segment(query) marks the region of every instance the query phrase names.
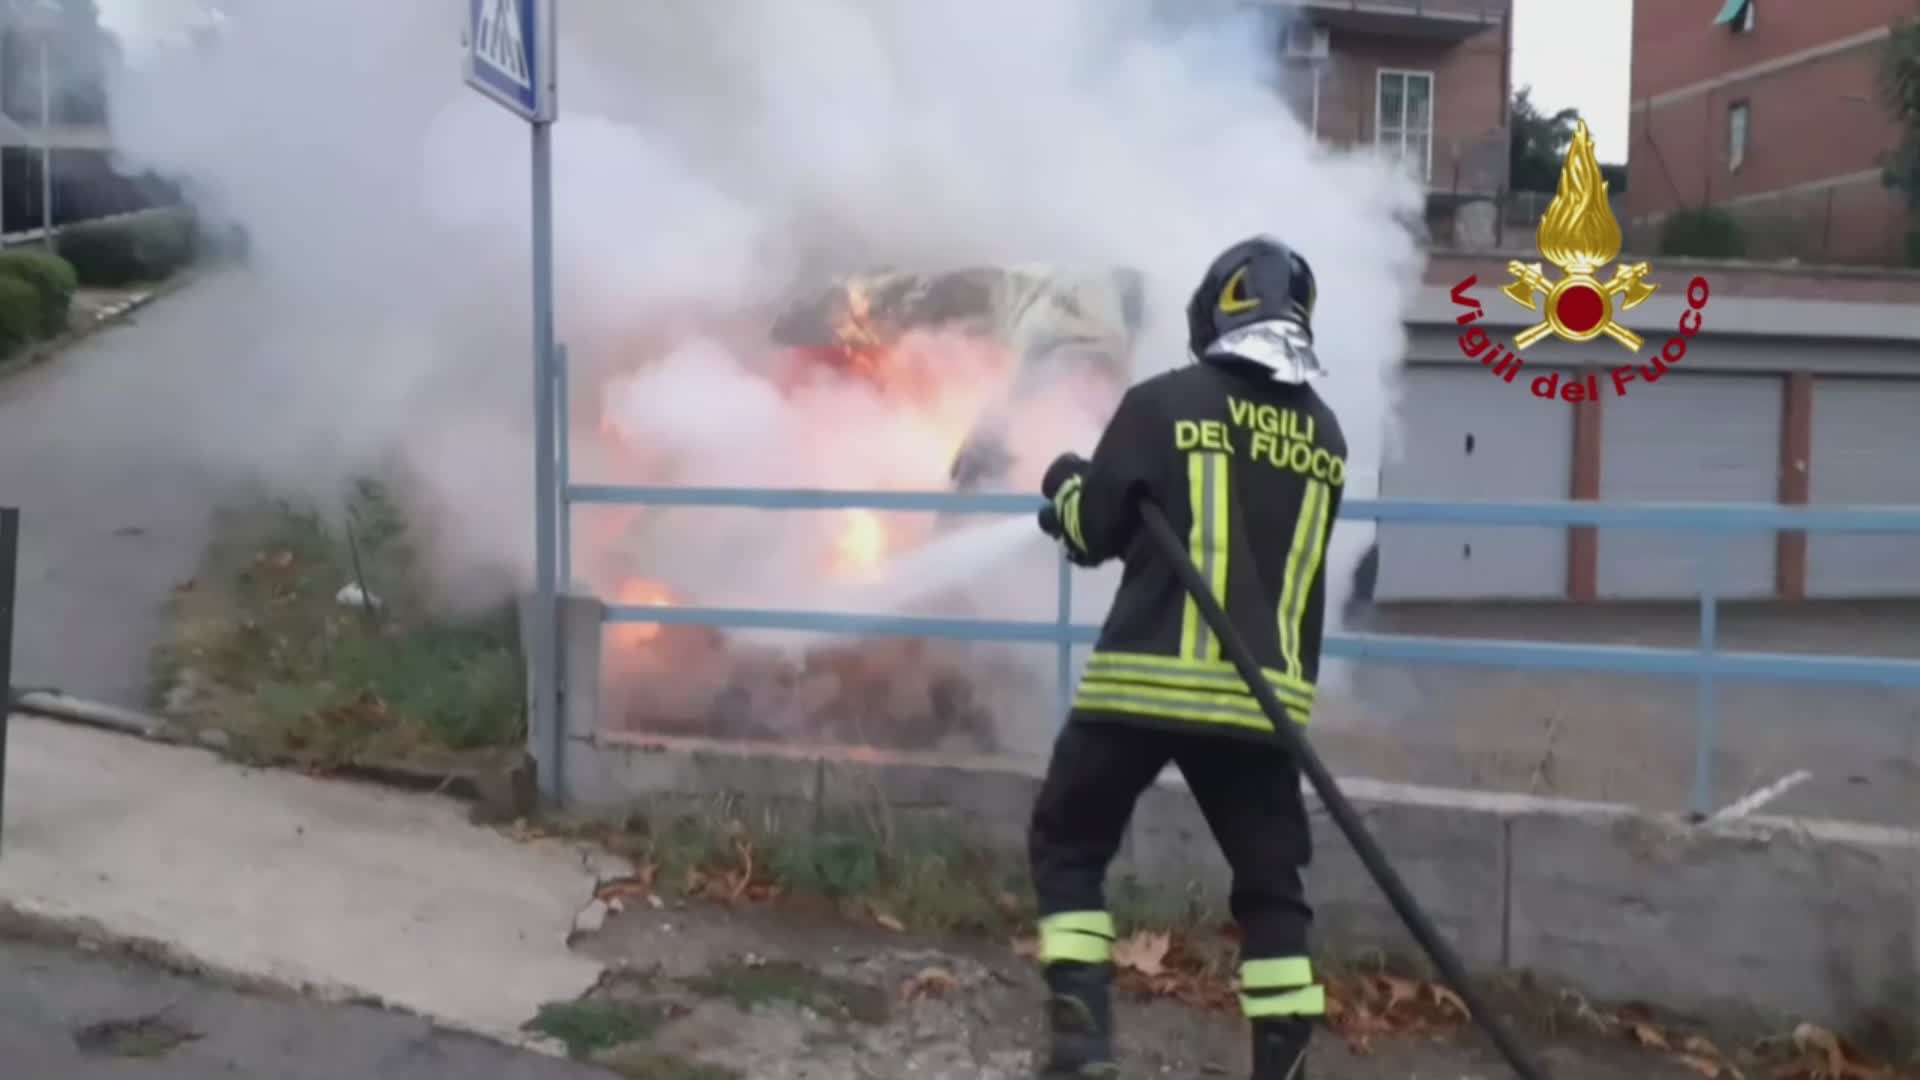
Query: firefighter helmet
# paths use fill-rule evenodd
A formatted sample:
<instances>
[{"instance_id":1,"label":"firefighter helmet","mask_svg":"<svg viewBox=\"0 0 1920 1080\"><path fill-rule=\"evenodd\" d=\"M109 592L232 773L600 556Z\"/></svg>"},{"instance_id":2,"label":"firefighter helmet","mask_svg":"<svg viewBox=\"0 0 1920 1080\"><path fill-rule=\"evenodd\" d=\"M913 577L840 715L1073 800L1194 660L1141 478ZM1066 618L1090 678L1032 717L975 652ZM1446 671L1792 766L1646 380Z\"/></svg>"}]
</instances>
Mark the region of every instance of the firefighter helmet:
<instances>
[{"instance_id":1,"label":"firefighter helmet","mask_svg":"<svg viewBox=\"0 0 1920 1080\"><path fill-rule=\"evenodd\" d=\"M1303 257L1276 239L1261 235L1234 244L1213 261L1188 304L1189 347L1196 360L1227 363L1251 363L1267 368L1278 381L1300 384L1325 373L1313 350L1312 316L1318 293L1312 270Z\"/></svg>"}]
</instances>

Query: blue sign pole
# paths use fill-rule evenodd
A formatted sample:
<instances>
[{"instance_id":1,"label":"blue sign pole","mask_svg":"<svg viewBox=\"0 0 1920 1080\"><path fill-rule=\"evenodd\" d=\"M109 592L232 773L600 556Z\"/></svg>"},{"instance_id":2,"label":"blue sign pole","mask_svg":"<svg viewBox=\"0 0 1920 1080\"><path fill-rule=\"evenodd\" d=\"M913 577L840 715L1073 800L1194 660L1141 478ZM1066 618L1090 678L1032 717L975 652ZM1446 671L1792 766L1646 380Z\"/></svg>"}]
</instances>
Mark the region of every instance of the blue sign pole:
<instances>
[{"instance_id":1,"label":"blue sign pole","mask_svg":"<svg viewBox=\"0 0 1920 1080\"><path fill-rule=\"evenodd\" d=\"M555 384L557 375L554 326L551 126L557 115L555 0L468 0L466 82L531 125L531 237L535 436L535 604L531 643L531 729L535 746L545 751L537 772L543 795L555 801L561 800L564 739L559 681L562 664L557 585L557 507Z\"/></svg>"}]
</instances>

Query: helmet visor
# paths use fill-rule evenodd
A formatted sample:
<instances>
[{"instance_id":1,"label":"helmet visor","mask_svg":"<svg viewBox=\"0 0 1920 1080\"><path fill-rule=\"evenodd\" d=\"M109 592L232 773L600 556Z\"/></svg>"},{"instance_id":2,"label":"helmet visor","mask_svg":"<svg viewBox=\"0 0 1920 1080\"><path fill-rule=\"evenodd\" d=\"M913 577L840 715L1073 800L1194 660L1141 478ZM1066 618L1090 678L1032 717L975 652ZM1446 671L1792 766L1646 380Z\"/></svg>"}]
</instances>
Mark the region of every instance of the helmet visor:
<instances>
[{"instance_id":1,"label":"helmet visor","mask_svg":"<svg viewBox=\"0 0 1920 1080\"><path fill-rule=\"evenodd\" d=\"M1292 320L1272 319L1250 324L1225 333L1206 349L1206 356L1212 358L1236 357L1266 367L1277 382L1299 385L1324 375L1325 371L1313 349L1311 333Z\"/></svg>"}]
</instances>

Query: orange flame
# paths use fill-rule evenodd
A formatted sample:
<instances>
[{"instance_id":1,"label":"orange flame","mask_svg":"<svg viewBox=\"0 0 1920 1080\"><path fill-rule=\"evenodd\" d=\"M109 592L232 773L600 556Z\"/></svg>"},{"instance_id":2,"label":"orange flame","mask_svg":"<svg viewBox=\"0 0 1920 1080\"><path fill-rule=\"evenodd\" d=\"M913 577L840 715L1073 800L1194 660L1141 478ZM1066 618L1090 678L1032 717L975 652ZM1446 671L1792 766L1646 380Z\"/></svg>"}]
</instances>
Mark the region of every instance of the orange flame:
<instances>
[{"instance_id":1,"label":"orange flame","mask_svg":"<svg viewBox=\"0 0 1920 1080\"><path fill-rule=\"evenodd\" d=\"M1559 180L1557 192L1543 216L1536 235L1542 256L1566 271L1587 272L1614 260L1618 256L1623 238L1608 201L1607 184L1599 168L1588 126L1582 120L1577 126Z\"/></svg>"},{"instance_id":2,"label":"orange flame","mask_svg":"<svg viewBox=\"0 0 1920 1080\"><path fill-rule=\"evenodd\" d=\"M872 510L849 510L845 516L845 523L834 544L833 572L835 576L858 579L870 576L887 554L889 543L888 532L878 516Z\"/></svg>"},{"instance_id":3,"label":"orange flame","mask_svg":"<svg viewBox=\"0 0 1920 1080\"><path fill-rule=\"evenodd\" d=\"M614 604L622 606L673 606L677 601L671 591L662 583L648 579L635 578L626 581L616 590ZM617 623L610 626L609 640L620 649L640 649L658 638L664 627L659 623Z\"/></svg>"}]
</instances>

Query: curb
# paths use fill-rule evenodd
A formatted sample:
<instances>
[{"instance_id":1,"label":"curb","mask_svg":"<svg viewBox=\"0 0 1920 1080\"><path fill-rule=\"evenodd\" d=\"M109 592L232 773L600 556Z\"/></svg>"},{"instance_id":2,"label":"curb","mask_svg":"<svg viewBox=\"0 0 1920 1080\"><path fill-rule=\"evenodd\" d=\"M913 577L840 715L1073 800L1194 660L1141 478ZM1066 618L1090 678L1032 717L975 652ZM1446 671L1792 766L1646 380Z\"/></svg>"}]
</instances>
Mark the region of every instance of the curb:
<instances>
[{"instance_id":1,"label":"curb","mask_svg":"<svg viewBox=\"0 0 1920 1080\"><path fill-rule=\"evenodd\" d=\"M0 898L0 942L16 940L115 956L150 966L172 975L206 981L241 994L282 998L296 998L328 1006L357 1006L417 1019L439 1031L479 1038L500 1046L565 1059L566 1047L551 1039L511 1036L409 1008L348 986L252 973L205 961L171 943L141 935L116 932L92 919L50 911L39 905Z\"/></svg>"},{"instance_id":2,"label":"curb","mask_svg":"<svg viewBox=\"0 0 1920 1080\"><path fill-rule=\"evenodd\" d=\"M122 324L135 312L190 285L198 276L198 269L188 269L101 311L100 315L89 324L68 330L55 338L39 343L19 355L0 361L0 380L43 365L64 351L99 333Z\"/></svg>"},{"instance_id":3,"label":"curb","mask_svg":"<svg viewBox=\"0 0 1920 1080\"><path fill-rule=\"evenodd\" d=\"M215 729L192 732L151 714L75 697L53 688L15 689L7 700L7 708L23 715L174 747L198 749L222 756L227 744L226 732ZM444 795L477 808L493 805L501 795L489 792L487 782L473 773L444 772L399 765L372 763L345 763L318 775L324 778L362 782L415 793Z\"/></svg>"}]
</instances>

